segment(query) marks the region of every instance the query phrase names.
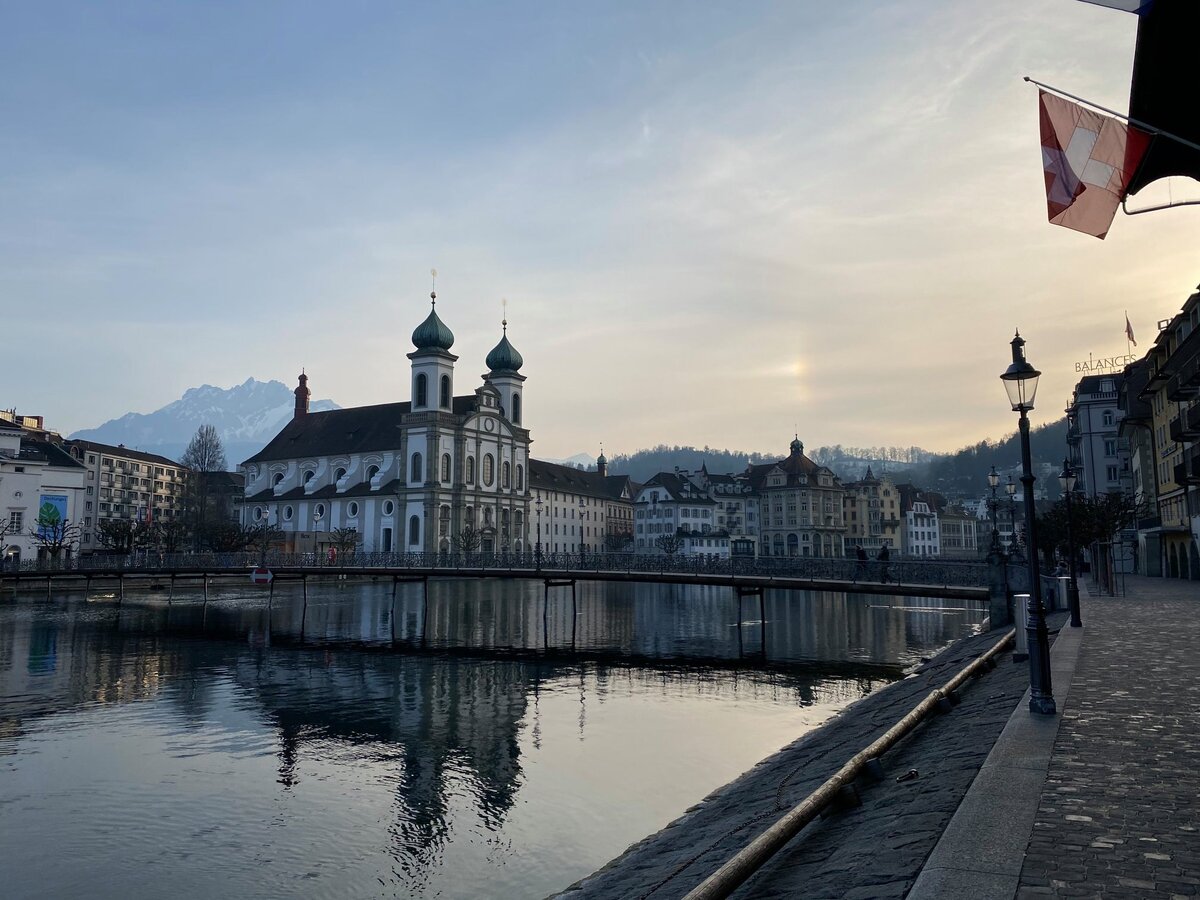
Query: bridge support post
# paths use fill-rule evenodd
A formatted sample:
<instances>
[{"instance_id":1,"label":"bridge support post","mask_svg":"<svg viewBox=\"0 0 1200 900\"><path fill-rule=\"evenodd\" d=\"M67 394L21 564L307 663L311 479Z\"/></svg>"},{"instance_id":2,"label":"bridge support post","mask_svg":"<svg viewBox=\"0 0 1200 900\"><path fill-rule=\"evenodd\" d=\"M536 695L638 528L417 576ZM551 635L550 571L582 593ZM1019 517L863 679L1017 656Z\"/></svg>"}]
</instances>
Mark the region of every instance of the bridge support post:
<instances>
[{"instance_id":1,"label":"bridge support post","mask_svg":"<svg viewBox=\"0 0 1200 900\"><path fill-rule=\"evenodd\" d=\"M168 601L169 605L173 600L173 596L175 583L175 575L176 574L172 573L170 578L169 591Z\"/></svg>"},{"instance_id":2,"label":"bridge support post","mask_svg":"<svg viewBox=\"0 0 1200 900\"><path fill-rule=\"evenodd\" d=\"M204 591L204 603L207 604L209 597L209 581L207 573L203 571L202 576Z\"/></svg>"},{"instance_id":3,"label":"bridge support post","mask_svg":"<svg viewBox=\"0 0 1200 900\"><path fill-rule=\"evenodd\" d=\"M51 590L52 580L50 575L47 575L46 584L46 598L48 602L51 598Z\"/></svg>"},{"instance_id":4,"label":"bridge support post","mask_svg":"<svg viewBox=\"0 0 1200 900\"><path fill-rule=\"evenodd\" d=\"M84 600L86 601L90 595L91 576L87 575L85 579L85 595Z\"/></svg>"},{"instance_id":5,"label":"bridge support post","mask_svg":"<svg viewBox=\"0 0 1200 900\"><path fill-rule=\"evenodd\" d=\"M118 575L119 586L118 599L118 603L123 602L124 598L124 586L123 573Z\"/></svg>"},{"instance_id":6,"label":"bridge support post","mask_svg":"<svg viewBox=\"0 0 1200 900\"><path fill-rule=\"evenodd\" d=\"M270 608L273 601L273 597L275 582L273 577L270 582L269 587L268 608Z\"/></svg>"}]
</instances>

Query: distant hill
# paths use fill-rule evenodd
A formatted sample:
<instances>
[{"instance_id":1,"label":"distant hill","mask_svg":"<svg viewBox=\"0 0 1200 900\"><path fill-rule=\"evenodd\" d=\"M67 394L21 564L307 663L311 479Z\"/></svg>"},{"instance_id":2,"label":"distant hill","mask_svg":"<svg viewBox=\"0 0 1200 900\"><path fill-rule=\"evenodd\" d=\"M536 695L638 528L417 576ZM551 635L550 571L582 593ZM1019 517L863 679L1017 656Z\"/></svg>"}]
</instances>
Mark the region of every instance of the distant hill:
<instances>
[{"instance_id":1,"label":"distant hill","mask_svg":"<svg viewBox=\"0 0 1200 900\"><path fill-rule=\"evenodd\" d=\"M1021 460L1019 433L1014 433L998 441L984 440L951 454L939 455L913 473L914 482L952 496L982 496L987 489L986 475L993 465L1002 473L1019 469ZM1031 457L1035 472L1046 466L1052 466L1055 472L1059 472L1067 449L1066 439L1067 425L1064 418L1031 430ZM1039 484L1051 498L1057 497L1059 490L1057 480L1039 477Z\"/></svg>"},{"instance_id":2,"label":"distant hill","mask_svg":"<svg viewBox=\"0 0 1200 900\"><path fill-rule=\"evenodd\" d=\"M149 414L131 413L108 421L97 427L74 432L70 437L138 449L178 460L199 426L213 424L221 437L228 464L232 468L261 449L294 414L294 397L292 389L278 381L263 382L250 378L241 384L228 389L205 385L186 390L181 398ZM315 400L310 403L310 411L317 412L341 408L331 400Z\"/></svg>"}]
</instances>

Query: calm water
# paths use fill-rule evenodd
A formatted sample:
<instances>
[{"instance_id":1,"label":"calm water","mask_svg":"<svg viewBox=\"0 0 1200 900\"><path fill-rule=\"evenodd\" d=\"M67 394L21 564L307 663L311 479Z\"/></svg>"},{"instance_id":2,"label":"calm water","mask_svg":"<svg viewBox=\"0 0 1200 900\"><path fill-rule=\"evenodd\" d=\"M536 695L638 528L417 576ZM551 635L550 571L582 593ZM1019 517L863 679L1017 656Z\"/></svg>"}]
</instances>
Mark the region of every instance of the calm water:
<instances>
[{"instance_id":1,"label":"calm water","mask_svg":"<svg viewBox=\"0 0 1200 900\"><path fill-rule=\"evenodd\" d=\"M110 595L0 598L0 894L6 897L445 897L544 897L596 868L762 758L978 625L985 613L980 604L820 593L769 593L762 623L757 599L743 601L742 625L729 589L580 584L574 610L568 589L558 589L543 609L541 583L449 581L432 584L427 603L418 585L400 586L393 615L390 583L311 586L306 606L296 585L278 587L269 609L265 588L220 586L205 604L193 593L167 604L165 592L130 592L119 608Z\"/></svg>"}]
</instances>

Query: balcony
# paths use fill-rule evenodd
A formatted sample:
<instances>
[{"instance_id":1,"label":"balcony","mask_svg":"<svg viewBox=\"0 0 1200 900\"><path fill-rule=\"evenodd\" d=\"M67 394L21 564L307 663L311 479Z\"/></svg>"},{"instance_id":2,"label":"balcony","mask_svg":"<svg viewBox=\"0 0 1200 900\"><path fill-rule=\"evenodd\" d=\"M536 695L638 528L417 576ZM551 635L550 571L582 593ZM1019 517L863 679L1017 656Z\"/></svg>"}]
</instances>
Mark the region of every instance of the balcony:
<instances>
[{"instance_id":1,"label":"balcony","mask_svg":"<svg viewBox=\"0 0 1200 900\"><path fill-rule=\"evenodd\" d=\"M1166 394L1169 401L1176 402L1185 401L1193 398L1200 394L1200 386L1191 385L1187 379L1190 373L1181 372L1169 379L1167 385Z\"/></svg>"},{"instance_id":2,"label":"balcony","mask_svg":"<svg viewBox=\"0 0 1200 900\"><path fill-rule=\"evenodd\" d=\"M1169 427L1169 433L1172 440L1180 443L1200 439L1200 405L1197 405L1183 412L1177 417L1171 420Z\"/></svg>"},{"instance_id":3,"label":"balcony","mask_svg":"<svg viewBox=\"0 0 1200 900\"><path fill-rule=\"evenodd\" d=\"M1180 485L1200 485L1200 453L1194 452L1185 457L1183 462L1174 466L1174 481Z\"/></svg>"}]
</instances>

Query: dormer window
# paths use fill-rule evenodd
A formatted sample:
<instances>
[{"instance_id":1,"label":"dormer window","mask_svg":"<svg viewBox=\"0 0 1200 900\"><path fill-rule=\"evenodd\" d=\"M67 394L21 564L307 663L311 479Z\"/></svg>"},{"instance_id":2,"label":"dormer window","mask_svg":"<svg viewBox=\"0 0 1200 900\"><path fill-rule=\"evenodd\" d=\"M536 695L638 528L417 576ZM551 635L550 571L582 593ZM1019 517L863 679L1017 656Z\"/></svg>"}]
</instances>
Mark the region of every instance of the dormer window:
<instances>
[{"instance_id":1,"label":"dormer window","mask_svg":"<svg viewBox=\"0 0 1200 900\"><path fill-rule=\"evenodd\" d=\"M378 465L372 465L367 468L366 477L368 482L374 479L380 470Z\"/></svg>"},{"instance_id":2,"label":"dormer window","mask_svg":"<svg viewBox=\"0 0 1200 900\"><path fill-rule=\"evenodd\" d=\"M347 470L343 467L340 467L336 469L334 477L334 481L337 482L341 481L347 474Z\"/></svg>"},{"instance_id":3,"label":"dormer window","mask_svg":"<svg viewBox=\"0 0 1200 900\"><path fill-rule=\"evenodd\" d=\"M311 469L305 471L303 477L303 483L307 485L315 476L315 472Z\"/></svg>"},{"instance_id":4,"label":"dormer window","mask_svg":"<svg viewBox=\"0 0 1200 900\"><path fill-rule=\"evenodd\" d=\"M279 485L284 479L284 473L276 473L272 479L272 486L274 487Z\"/></svg>"}]
</instances>

